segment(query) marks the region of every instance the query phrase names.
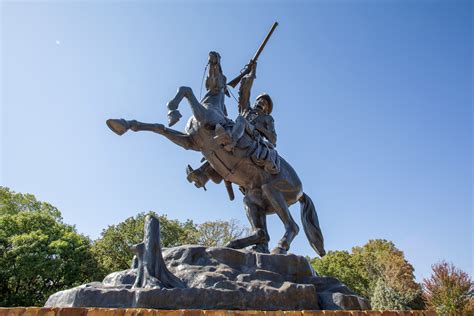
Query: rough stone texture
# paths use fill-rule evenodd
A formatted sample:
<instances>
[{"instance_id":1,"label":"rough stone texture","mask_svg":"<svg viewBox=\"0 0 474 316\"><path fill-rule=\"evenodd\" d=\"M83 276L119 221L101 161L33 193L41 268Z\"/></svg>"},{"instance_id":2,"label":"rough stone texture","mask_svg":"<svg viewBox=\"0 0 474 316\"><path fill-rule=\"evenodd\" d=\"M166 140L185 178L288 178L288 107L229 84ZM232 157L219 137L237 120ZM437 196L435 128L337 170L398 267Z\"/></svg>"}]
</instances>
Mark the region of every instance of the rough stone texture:
<instances>
[{"instance_id":1,"label":"rough stone texture","mask_svg":"<svg viewBox=\"0 0 474 316\"><path fill-rule=\"evenodd\" d=\"M388 312L374 311L318 311L314 310L294 311L240 311L218 310L166 310L118 308L109 309L101 308L45 308L30 307L26 308L0 308L0 316L252 316L345 316L382 316L386 315L409 316L436 316L436 312L432 311L392 311Z\"/></svg>"},{"instance_id":2,"label":"rough stone texture","mask_svg":"<svg viewBox=\"0 0 474 316\"><path fill-rule=\"evenodd\" d=\"M262 254L249 251L226 248L209 248L201 246L182 246L163 250L163 258L170 271L185 284L185 288L176 288L168 289L163 287L143 288L132 288L136 278L136 268L110 274L101 282L91 283L53 294L46 303L44 307L130 307L172 309L185 309L280 310L348 309L357 310L370 308L367 301L359 297L336 279L316 276L309 263L304 257L291 254L285 255Z\"/></svg>"}]
</instances>

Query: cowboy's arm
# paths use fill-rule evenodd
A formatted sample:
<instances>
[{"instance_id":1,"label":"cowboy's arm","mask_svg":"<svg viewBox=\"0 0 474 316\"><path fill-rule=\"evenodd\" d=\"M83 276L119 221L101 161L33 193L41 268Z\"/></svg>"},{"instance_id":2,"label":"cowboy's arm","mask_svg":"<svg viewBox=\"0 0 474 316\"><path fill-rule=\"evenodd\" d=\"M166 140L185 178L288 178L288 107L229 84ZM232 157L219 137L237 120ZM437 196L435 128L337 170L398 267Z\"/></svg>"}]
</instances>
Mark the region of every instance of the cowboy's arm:
<instances>
[{"instance_id":1,"label":"cowboy's arm","mask_svg":"<svg viewBox=\"0 0 474 316\"><path fill-rule=\"evenodd\" d=\"M250 95L253 82L256 77L256 63L254 63L247 66L252 68L249 74L244 76L241 81L239 89L239 95L238 106L239 114L243 115L246 112L250 109Z\"/></svg>"},{"instance_id":2,"label":"cowboy's arm","mask_svg":"<svg viewBox=\"0 0 474 316\"><path fill-rule=\"evenodd\" d=\"M259 122L255 125L255 127L269 142L273 144L272 145L276 146L277 136L275 129L274 120L272 116L270 115L266 115L265 119Z\"/></svg>"}]
</instances>

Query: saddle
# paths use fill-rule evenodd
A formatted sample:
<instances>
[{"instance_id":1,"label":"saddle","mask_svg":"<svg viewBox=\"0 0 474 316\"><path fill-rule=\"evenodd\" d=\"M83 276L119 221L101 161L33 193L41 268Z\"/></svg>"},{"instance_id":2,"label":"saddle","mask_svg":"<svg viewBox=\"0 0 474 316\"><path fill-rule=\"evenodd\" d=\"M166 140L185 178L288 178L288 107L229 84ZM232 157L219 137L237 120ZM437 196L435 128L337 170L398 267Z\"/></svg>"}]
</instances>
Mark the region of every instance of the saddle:
<instances>
[{"instance_id":1,"label":"saddle","mask_svg":"<svg viewBox=\"0 0 474 316\"><path fill-rule=\"evenodd\" d=\"M280 171L280 157L277 151L272 144L263 137L246 119L241 116L239 116L235 122L230 122L224 125L217 124L215 130L215 135L214 139L229 152L235 152L236 147L241 151L245 152L244 156L249 157L255 164L271 174L278 174Z\"/></svg>"}]
</instances>

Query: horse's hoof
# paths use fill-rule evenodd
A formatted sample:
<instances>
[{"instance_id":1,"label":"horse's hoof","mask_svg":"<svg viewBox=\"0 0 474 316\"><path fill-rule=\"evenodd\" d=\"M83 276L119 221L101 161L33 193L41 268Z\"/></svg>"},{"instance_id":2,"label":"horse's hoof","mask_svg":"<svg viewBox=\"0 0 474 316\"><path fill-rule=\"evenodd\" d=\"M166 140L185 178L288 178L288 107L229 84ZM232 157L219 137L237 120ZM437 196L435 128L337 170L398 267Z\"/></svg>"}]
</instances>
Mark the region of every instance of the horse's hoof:
<instances>
[{"instance_id":1,"label":"horse's hoof","mask_svg":"<svg viewBox=\"0 0 474 316\"><path fill-rule=\"evenodd\" d=\"M179 121L182 116L178 110L173 110L168 112L168 123L169 127L173 126L175 124Z\"/></svg>"},{"instance_id":2,"label":"horse's hoof","mask_svg":"<svg viewBox=\"0 0 474 316\"><path fill-rule=\"evenodd\" d=\"M263 253L267 254L270 253L269 249L267 244L259 244L252 247L251 250L252 251L259 253Z\"/></svg>"},{"instance_id":3,"label":"horse's hoof","mask_svg":"<svg viewBox=\"0 0 474 316\"><path fill-rule=\"evenodd\" d=\"M272 255L279 254L287 254L287 250L281 247L275 247L271 252Z\"/></svg>"},{"instance_id":4,"label":"horse's hoof","mask_svg":"<svg viewBox=\"0 0 474 316\"><path fill-rule=\"evenodd\" d=\"M120 136L124 134L130 127L127 121L123 119L108 119L106 122L107 126L115 133Z\"/></svg>"},{"instance_id":5,"label":"horse's hoof","mask_svg":"<svg viewBox=\"0 0 474 316\"><path fill-rule=\"evenodd\" d=\"M230 242L225 245L225 247L234 249L238 248L236 244L232 241Z\"/></svg>"}]
</instances>

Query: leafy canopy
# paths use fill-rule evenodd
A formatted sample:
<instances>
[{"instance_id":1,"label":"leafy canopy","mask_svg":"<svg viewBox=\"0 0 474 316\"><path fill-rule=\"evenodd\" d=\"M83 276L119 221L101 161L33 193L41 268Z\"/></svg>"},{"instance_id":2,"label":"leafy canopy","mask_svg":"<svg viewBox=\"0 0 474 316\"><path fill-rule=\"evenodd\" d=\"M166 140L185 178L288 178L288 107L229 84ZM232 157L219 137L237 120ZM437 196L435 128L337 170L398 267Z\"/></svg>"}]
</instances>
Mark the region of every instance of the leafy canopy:
<instances>
[{"instance_id":1,"label":"leafy canopy","mask_svg":"<svg viewBox=\"0 0 474 316\"><path fill-rule=\"evenodd\" d=\"M42 305L50 294L73 286L91 281L96 277L97 265L90 252L91 241L86 237L77 233L74 227L63 223L59 210L50 204L38 201L33 195L16 193L5 187L0 187L0 306L22 306Z\"/></svg>"},{"instance_id":2,"label":"leafy canopy","mask_svg":"<svg viewBox=\"0 0 474 316\"><path fill-rule=\"evenodd\" d=\"M171 247L186 244L197 244L207 246L223 246L229 241L242 235L248 231L248 229L240 227L236 220L224 221L208 221L198 225L189 220L182 222L175 220L168 219L166 215L158 215L153 211L146 213L141 213L115 225L111 225L102 232L101 237L94 242L92 251L99 263L102 275L112 272L130 268L133 256L130 247L142 241L144 232L144 222L146 215L150 214L158 218L160 222L161 243L163 247Z\"/></svg>"},{"instance_id":3,"label":"leafy canopy","mask_svg":"<svg viewBox=\"0 0 474 316\"><path fill-rule=\"evenodd\" d=\"M474 293L474 285L469 275L465 272L457 268L452 264L442 261L433 265L432 266L432 274L430 278L424 279L423 283L425 291L424 293L424 297L428 305L436 310L441 315L447 315L462 314L468 310L469 299Z\"/></svg>"},{"instance_id":4,"label":"leafy canopy","mask_svg":"<svg viewBox=\"0 0 474 316\"><path fill-rule=\"evenodd\" d=\"M189 220L183 223L176 220L169 220L166 215L158 215L153 211L146 213L140 213L133 217L130 217L123 221L115 225L111 225L102 231L100 238L95 241L92 247L92 252L98 261L102 274L106 274L112 272L130 268L133 254L129 248L133 245L139 243L143 240L144 232L144 223L146 215L150 214L158 218L160 222L160 230L162 247L171 247L186 244L196 243L197 231L193 222Z\"/></svg>"},{"instance_id":5,"label":"leafy canopy","mask_svg":"<svg viewBox=\"0 0 474 316\"><path fill-rule=\"evenodd\" d=\"M210 247L220 247L224 246L232 240L239 238L250 233L248 228L240 226L237 220L233 219L227 221L220 220L214 221L207 221L201 224L197 225L197 242L198 244Z\"/></svg>"},{"instance_id":6,"label":"leafy canopy","mask_svg":"<svg viewBox=\"0 0 474 316\"><path fill-rule=\"evenodd\" d=\"M362 247L353 247L351 253L344 251L337 251L329 252L325 257L313 259L312 263L314 268L320 275L336 277L358 294L370 299L373 308L384 309L398 309L403 310L412 308L419 309L423 307L423 303L421 295L421 287L415 280L413 267L405 258L403 252L396 248L393 242L380 239L370 241Z\"/></svg>"}]
</instances>

